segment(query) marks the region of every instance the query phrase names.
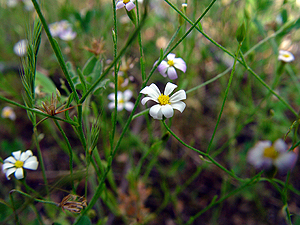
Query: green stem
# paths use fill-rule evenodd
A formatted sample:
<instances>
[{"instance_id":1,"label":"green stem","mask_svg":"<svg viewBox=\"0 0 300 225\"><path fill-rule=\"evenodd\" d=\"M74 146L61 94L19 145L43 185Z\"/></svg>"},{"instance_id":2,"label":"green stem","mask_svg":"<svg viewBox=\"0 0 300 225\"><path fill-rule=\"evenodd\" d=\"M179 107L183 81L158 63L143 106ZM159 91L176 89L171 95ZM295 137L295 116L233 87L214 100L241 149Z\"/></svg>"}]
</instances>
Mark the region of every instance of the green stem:
<instances>
[{"instance_id":1,"label":"green stem","mask_svg":"<svg viewBox=\"0 0 300 225\"><path fill-rule=\"evenodd\" d=\"M228 83L227 87L225 91L225 94L221 108L217 121L217 122L214 129L213 134L210 141L207 151L207 154L209 154L217 129L218 125L219 125L224 108L225 104L228 94L233 78L233 75L235 71L237 60L242 43L239 43L237 51L236 50L236 55L233 66Z\"/></svg>"},{"instance_id":2,"label":"green stem","mask_svg":"<svg viewBox=\"0 0 300 225\"><path fill-rule=\"evenodd\" d=\"M47 177L46 175L45 168L43 160L42 154L39 143L38 139L38 135L36 127L34 127L34 135L33 133L34 137L34 140L36 145L39 161L42 172L44 182L47 195L49 198L49 193Z\"/></svg>"},{"instance_id":3,"label":"green stem","mask_svg":"<svg viewBox=\"0 0 300 225\"><path fill-rule=\"evenodd\" d=\"M78 126L78 123L77 123L73 121L62 119L58 117L52 116L49 115L39 110L27 107L23 105L11 100L4 97L0 95L0 100L6 101L7 102L11 104L26 110L33 112L37 114L42 115L48 118L52 118L53 119L62 121L70 124L74 126Z\"/></svg>"},{"instance_id":4,"label":"green stem","mask_svg":"<svg viewBox=\"0 0 300 225\"><path fill-rule=\"evenodd\" d=\"M59 121L54 120L55 123L57 127L61 133L63 137L63 138L65 141L66 142L69 153L69 164L71 180L71 184L73 192L75 192L74 182L73 177L73 153L72 148L68 139L64 131L58 122Z\"/></svg>"},{"instance_id":5,"label":"green stem","mask_svg":"<svg viewBox=\"0 0 300 225\"><path fill-rule=\"evenodd\" d=\"M76 101L78 104L79 100L79 97L77 93L73 82L71 78L65 63L58 45L56 41L53 38L50 31L46 21L42 13L39 5L36 0L32 0L32 2L38 15L41 22L45 31L52 48L55 54L61 68L69 84L71 89L75 96Z\"/></svg>"},{"instance_id":6,"label":"green stem","mask_svg":"<svg viewBox=\"0 0 300 225\"><path fill-rule=\"evenodd\" d=\"M40 199L34 198L30 195L19 190L14 189L10 191L9 194L11 195L15 192L16 192L29 198L34 200L35 201L40 202L45 204L49 204L53 205L58 206L58 204L54 202Z\"/></svg>"},{"instance_id":7,"label":"green stem","mask_svg":"<svg viewBox=\"0 0 300 225\"><path fill-rule=\"evenodd\" d=\"M165 120L162 120L162 122L165 127L170 133L173 137L177 139L181 144L190 149L209 159L209 161L216 165L218 167L225 172L230 176L237 180L242 181L244 180L242 179L237 176L232 172L228 170L216 161L209 155L208 154L201 151L187 144L183 141L169 128L165 122Z\"/></svg>"}]
</instances>

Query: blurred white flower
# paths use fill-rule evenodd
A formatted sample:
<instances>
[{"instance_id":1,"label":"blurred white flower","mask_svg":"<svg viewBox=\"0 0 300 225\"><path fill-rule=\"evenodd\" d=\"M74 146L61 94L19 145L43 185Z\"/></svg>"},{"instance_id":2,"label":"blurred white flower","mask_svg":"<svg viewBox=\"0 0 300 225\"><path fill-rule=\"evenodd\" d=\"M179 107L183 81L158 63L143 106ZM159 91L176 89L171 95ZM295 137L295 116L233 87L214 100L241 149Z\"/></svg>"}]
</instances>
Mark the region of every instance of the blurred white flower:
<instances>
[{"instance_id":1,"label":"blurred white flower","mask_svg":"<svg viewBox=\"0 0 300 225\"><path fill-rule=\"evenodd\" d=\"M186 64L183 59L179 58L175 58L175 54L171 53L167 55L167 60L169 61L162 61L158 67L157 68L160 73L165 77L167 77L167 76L171 79L175 79L178 77L175 68L176 68L184 72L185 74L186 70Z\"/></svg>"},{"instance_id":2,"label":"blurred white flower","mask_svg":"<svg viewBox=\"0 0 300 225\"><path fill-rule=\"evenodd\" d=\"M157 119L162 120L164 115L167 119L168 118L172 117L174 113L174 109L176 109L182 113L186 106L185 102L180 101L186 99L186 94L184 90L180 90L169 97L169 96L177 86L177 85L168 82L165 87L164 94L161 93L157 86L153 83L149 86L147 86L139 92L148 95L148 97L144 97L141 102L142 102L143 106L148 100L152 100L159 104L157 104L151 107L149 112L151 116L155 119Z\"/></svg>"},{"instance_id":3,"label":"blurred white flower","mask_svg":"<svg viewBox=\"0 0 300 225\"><path fill-rule=\"evenodd\" d=\"M15 44L13 49L15 54L21 57L25 55L27 51L28 41L29 40L23 39L21 40Z\"/></svg>"},{"instance_id":4,"label":"blurred white flower","mask_svg":"<svg viewBox=\"0 0 300 225\"><path fill-rule=\"evenodd\" d=\"M288 63L288 62L292 62L294 60L294 56L291 52L283 50L279 50L279 53L278 60Z\"/></svg>"},{"instance_id":5,"label":"blurred white flower","mask_svg":"<svg viewBox=\"0 0 300 225\"><path fill-rule=\"evenodd\" d=\"M117 106L117 110L120 111L124 109L124 108L128 111L132 111L133 107L134 109L134 105L133 103L129 101L131 99L132 95L132 91L128 90L123 91L125 92L118 91L117 94L117 99L118 103ZM112 101L108 105L109 109L113 109L115 106L115 93L112 93L108 95L108 99Z\"/></svg>"},{"instance_id":6,"label":"blurred white flower","mask_svg":"<svg viewBox=\"0 0 300 225\"><path fill-rule=\"evenodd\" d=\"M134 7L135 9L135 4L130 0L119 0L116 5L116 9L120 9L124 7L125 5L126 10L129 11L133 9Z\"/></svg>"},{"instance_id":7,"label":"blurred white flower","mask_svg":"<svg viewBox=\"0 0 300 225\"><path fill-rule=\"evenodd\" d=\"M72 26L71 25L68 21L64 20L61 21L52 23L53 24L49 24L49 28L50 32L53 37L58 37L63 40L65 41L69 41L74 39L77 35L77 33L72 30Z\"/></svg>"},{"instance_id":8,"label":"blurred white flower","mask_svg":"<svg viewBox=\"0 0 300 225\"><path fill-rule=\"evenodd\" d=\"M248 162L258 169L270 169L273 165L277 168L279 172L284 173L293 168L296 162L298 155L298 150L297 148L292 151L287 151L288 147L282 139L278 139L272 145L271 141L259 141L254 147L249 150L247 157Z\"/></svg>"},{"instance_id":9,"label":"blurred white flower","mask_svg":"<svg viewBox=\"0 0 300 225\"><path fill-rule=\"evenodd\" d=\"M1 117L4 118L8 118L12 120L15 120L16 119L16 115L12 108L13 107L7 106L5 106L2 110Z\"/></svg>"},{"instance_id":10,"label":"blurred white flower","mask_svg":"<svg viewBox=\"0 0 300 225\"><path fill-rule=\"evenodd\" d=\"M77 33L73 31L71 30L73 29L69 29L65 30L59 34L59 38L65 41L69 41L74 40L77 35Z\"/></svg>"},{"instance_id":11,"label":"blurred white flower","mask_svg":"<svg viewBox=\"0 0 300 225\"><path fill-rule=\"evenodd\" d=\"M7 7L11 8L16 7L17 3L18 5L18 0L7 0L6 4L7 6Z\"/></svg>"},{"instance_id":12,"label":"blurred white flower","mask_svg":"<svg viewBox=\"0 0 300 225\"><path fill-rule=\"evenodd\" d=\"M39 164L36 156L33 156L33 154L31 150L27 150L26 152L21 153L21 149L20 151L16 151L11 154L14 156L11 156L4 160L4 163L2 167L2 171L6 174L7 179L10 180L10 176L13 172L16 178L16 179L20 179L24 178L24 173L23 168L32 170L36 170Z\"/></svg>"}]
</instances>

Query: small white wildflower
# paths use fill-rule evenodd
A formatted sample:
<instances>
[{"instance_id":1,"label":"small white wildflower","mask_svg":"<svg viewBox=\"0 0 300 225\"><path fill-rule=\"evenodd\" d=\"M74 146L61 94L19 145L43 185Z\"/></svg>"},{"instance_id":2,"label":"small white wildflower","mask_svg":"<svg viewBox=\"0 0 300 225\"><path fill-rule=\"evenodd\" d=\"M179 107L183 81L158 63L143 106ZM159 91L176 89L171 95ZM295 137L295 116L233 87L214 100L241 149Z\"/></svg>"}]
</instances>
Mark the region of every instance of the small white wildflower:
<instances>
[{"instance_id":1,"label":"small white wildflower","mask_svg":"<svg viewBox=\"0 0 300 225\"><path fill-rule=\"evenodd\" d=\"M134 7L135 9L135 4L130 0L119 0L116 5L116 8L117 10L122 8L125 7L127 11L129 11L133 9Z\"/></svg>"},{"instance_id":2,"label":"small white wildflower","mask_svg":"<svg viewBox=\"0 0 300 225\"><path fill-rule=\"evenodd\" d=\"M16 119L16 115L12 108L13 107L7 106L5 106L2 110L1 116L3 117L1 118L8 118L12 120L15 120Z\"/></svg>"},{"instance_id":3,"label":"small white wildflower","mask_svg":"<svg viewBox=\"0 0 300 225\"><path fill-rule=\"evenodd\" d=\"M175 58L175 54L171 53L167 55L167 60L169 61L162 61L158 67L157 68L160 73L165 77L167 77L167 76L171 79L175 79L178 77L175 68L176 68L184 72L185 74L186 70L186 64L183 59L179 58Z\"/></svg>"},{"instance_id":4,"label":"small white wildflower","mask_svg":"<svg viewBox=\"0 0 300 225\"><path fill-rule=\"evenodd\" d=\"M71 30L73 29L68 29L64 31L59 34L59 38L65 41L69 41L74 40L77 35L77 33L73 31Z\"/></svg>"},{"instance_id":5,"label":"small white wildflower","mask_svg":"<svg viewBox=\"0 0 300 225\"><path fill-rule=\"evenodd\" d=\"M161 93L157 86L153 83L149 86L146 87L140 91L140 93L149 95L147 96L149 97L144 97L141 102L142 102L143 106L148 100L152 100L159 104L157 104L151 107L149 112L151 116L155 119L162 120L164 115L167 119L168 118L172 117L174 113L174 109L176 109L182 113L186 106L185 102L180 101L186 99L186 94L184 90L180 90L175 93L171 96L169 96L177 86L177 85L168 82L165 87L164 94Z\"/></svg>"},{"instance_id":6,"label":"small white wildflower","mask_svg":"<svg viewBox=\"0 0 300 225\"><path fill-rule=\"evenodd\" d=\"M278 60L288 63L288 62L292 62L294 60L294 56L291 52L283 50L279 50L279 53Z\"/></svg>"},{"instance_id":7,"label":"small white wildflower","mask_svg":"<svg viewBox=\"0 0 300 225\"><path fill-rule=\"evenodd\" d=\"M248 162L258 169L270 169L274 165L281 173L285 173L289 170L293 168L296 162L298 155L298 149L294 149L293 151L287 151L288 147L282 139L277 139L272 146L272 141L259 141L254 147L250 149L247 156Z\"/></svg>"},{"instance_id":8,"label":"small white wildflower","mask_svg":"<svg viewBox=\"0 0 300 225\"><path fill-rule=\"evenodd\" d=\"M15 54L21 57L25 55L27 51L28 41L29 40L23 39L21 40L15 44L13 49Z\"/></svg>"},{"instance_id":9,"label":"small white wildflower","mask_svg":"<svg viewBox=\"0 0 300 225\"><path fill-rule=\"evenodd\" d=\"M33 154L31 150L27 150L26 152L21 153L21 149L20 151L16 151L11 154L14 156L11 156L4 160L4 163L2 167L2 171L6 174L7 179L10 180L10 176L13 172L15 175L16 179L20 179L24 178L24 173L23 168L32 170L36 170L39 164L36 156L33 156Z\"/></svg>"},{"instance_id":10,"label":"small white wildflower","mask_svg":"<svg viewBox=\"0 0 300 225\"><path fill-rule=\"evenodd\" d=\"M130 100L131 99L132 95L132 91L128 90L123 91L125 92L118 91L117 94L117 98L118 102L117 106L117 110L120 111L124 109L125 109L128 111L132 111L133 107L134 109L134 104L128 100ZM112 101L108 105L109 108L112 109L115 107L115 93L112 93L108 95L108 99Z\"/></svg>"}]
</instances>

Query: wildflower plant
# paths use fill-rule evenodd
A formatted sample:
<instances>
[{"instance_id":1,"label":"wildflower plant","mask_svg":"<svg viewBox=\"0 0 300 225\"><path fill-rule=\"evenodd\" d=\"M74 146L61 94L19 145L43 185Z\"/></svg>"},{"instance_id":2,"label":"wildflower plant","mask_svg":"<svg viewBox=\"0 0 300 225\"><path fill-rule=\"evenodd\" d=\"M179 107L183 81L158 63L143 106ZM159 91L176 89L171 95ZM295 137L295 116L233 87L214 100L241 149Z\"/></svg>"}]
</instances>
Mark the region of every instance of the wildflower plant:
<instances>
[{"instance_id":1,"label":"wildflower plant","mask_svg":"<svg viewBox=\"0 0 300 225\"><path fill-rule=\"evenodd\" d=\"M142 100L142 104L145 105L147 101L151 100L159 104L157 104L151 107L149 112L151 116L155 119L163 120L163 116L167 118L168 118L172 117L174 113L174 108L182 113L186 106L186 104L181 101L186 99L186 94L184 90L180 90L175 93L171 96L169 96L177 86L177 85L168 82L166 85L163 95L159 90L158 87L153 83L149 86L146 87L139 92L141 93L149 96L143 98Z\"/></svg>"},{"instance_id":2,"label":"wildflower plant","mask_svg":"<svg viewBox=\"0 0 300 225\"><path fill-rule=\"evenodd\" d=\"M175 69L176 68L180 70L185 73L186 71L186 64L183 59L179 58L175 58L175 54L171 53L170 52L167 56L167 61L162 61L157 68L160 73L165 77L169 76L168 77L173 80L173 79L177 79L178 77L177 73Z\"/></svg>"},{"instance_id":3,"label":"wildflower plant","mask_svg":"<svg viewBox=\"0 0 300 225\"><path fill-rule=\"evenodd\" d=\"M5 31L0 41L2 52L0 66L0 97L2 108L12 104L19 118L9 125L16 129L6 129L6 123L1 124L0 141L0 160L2 168L1 204L0 219L3 224L51 223L56 224L168 224L216 224L226 220L227 224L241 223L292 224L298 222L300 218L294 206L298 205L300 189L297 179L299 138L299 101L300 87L297 75L300 66L296 63L290 63L298 57L299 25L298 5L289 1L278 3L259 1L255 5L243 0L230 4L226 1L133 1L129 0L78 2L66 1L43 2L32 0L35 12L18 7L18 1L8 1L8 5L0 8L0 15L7 19L0 26ZM20 36L26 36L26 47L16 51L20 57L14 57L13 49ZM11 111L2 111L2 117L13 119ZM275 168L279 171L273 177L266 174ZM281 11L281 23L276 23L276 14ZM278 49L290 49L294 56ZM22 152L13 149L33 149ZM37 171L25 174L26 169ZM244 213L245 204L249 213ZM277 140L272 142L256 140Z\"/></svg>"},{"instance_id":4,"label":"wildflower plant","mask_svg":"<svg viewBox=\"0 0 300 225\"><path fill-rule=\"evenodd\" d=\"M38 164L39 164L35 155L34 157L33 154L31 150L28 150L24 152L19 151L16 151L11 154L13 155L9 157L3 161L4 163L2 167L2 171L6 174L6 178L10 181L10 175L14 173L16 179L20 179L24 178L24 169L35 170L37 170Z\"/></svg>"}]
</instances>

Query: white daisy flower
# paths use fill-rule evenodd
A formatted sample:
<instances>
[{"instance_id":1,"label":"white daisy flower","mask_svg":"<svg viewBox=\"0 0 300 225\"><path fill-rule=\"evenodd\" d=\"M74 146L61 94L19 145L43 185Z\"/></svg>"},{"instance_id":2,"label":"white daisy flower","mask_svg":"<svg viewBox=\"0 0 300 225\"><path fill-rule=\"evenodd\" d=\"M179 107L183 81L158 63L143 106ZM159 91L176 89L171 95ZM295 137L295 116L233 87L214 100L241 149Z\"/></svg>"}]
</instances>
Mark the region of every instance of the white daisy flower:
<instances>
[{"instance_id":1,"label":"white daisy flower","mask_svg":"<svg viewBox=\"0 0 300 225\"><path fill-rule=\"evenodd\" d=\"M69 41L74 40L77 35L78 34L71 29L66 29L68 30L65 30L59 34L59 38L65 41Z\"/></svg>"},{"instance_id":2,"label":"white daisy flower","mask_svg":"<svg viewBox=\"0 0 300 225\"><path fill-rule=\"evenodd\" d=\"M2 110L1 117L4 118L8 118L12 120L15 120L16 119L16 115L12 108L13 107L7 106L5 106Z\"/></svg>"},{"instance_id":3,"label":"white daisy flower","mask_svg":"<svg viewBox=\"0 0 300 225\"><path fill-rule=\"evenodd\" d=\"M169 61L162 61L158 67L157 68L160 73L165 77L167 77L167 76L171 79L175 79L178 77L175 68L176 68L184 72L185 74L186 70L186 64L184 60L180 58L175 58L175 54L171 53L167 55L167 60Z\"/></svg>"},{"instance_id":4,"label":"white daisy flower","mask_svg":"<svg viewBox=\"0 0 300 225\"><path fill-rule=\"evenodd\" d=\"M31 150L27 150L26 152L21 153L21 149L20 151L16 151L11 154L14 156L11 156L4 160L4 163L2 167L2 171L7 174L6 175L7 179L10 180L10 176L13 172L15 175L16 179L20 179L24 178L24 173L23 168L32 170L36 170L39 164L36 156L33 156L33 154Z\"/></svg>"},{"instance_id":5,"label":"white daisy flower","mask_svg":"<svg viewBox=\"0 0 300 225\"><path fill-rule=\"evenodd\" d=\"M134 109L134 104L128 100L130 100L131 99L132 95L132 91L128 90L123 91L125 92L118 91L117 94L117 98L118 102L117 106L117 110L120 111L124 109L125 109L128 111L132 111L133 107ZM109 108L112 109L115 107L115 93L112 93L108 95L108 99L112 101L108 105Z\"/></svg>"},{"instance_id":6,"label":"white daisy flower","mask_svg":"<svg viewBox=\"0 0 300 225\"><path fill-rule=\"evenodd\" d=\"M28 41L29 40L23 39L21 40L15 44L13 50L15 54L21 57L25 55L27 51Z\"/></svg>"},{"instance_id":7,"label":"white daisy flower","mask_svg":"<svg viewBox=\"0 0 300 225\"><path fill-rule=\"evenodd\" d=\"M135 9L135 4L130 0L119 0L116 5L116 8L117 10L122 8L125 7L127 11L129 11L133 9L134 7Z\"/></svg>"},{"instance_id":8,"label":"white daisy flower","mask_svg":"<svg viewBox=\"0 0 300 225\"><path fill-rule=\"evenodd\" d=\"M270 169L274 165L281 173L285 173L289 170L293 168L296 162L298 155L298 149L294 149L293 151L287 151L288 147L282 139L278 139L272 145L271 141L259 141L254 147L250 149L247 156L248 162L258 169Z\"/></svg>"},{"instance_id":9,"label":"white daisy flower","mask_svg":"<svg viewBox=\"0 0 300 225\"><path fill-rule=\"evenodd\" d=\"M292 62L294 60L294 56L291 52L283 50L279 50L279 53L278 60L288 63L288 62Z\"/></svg>"},{"instance_id":10,"label":"white daisy flower","mask_svg":"<svg viewBox=\"0 0 300 225\"><path fill-rule=\"evenodd\" d=\"M172 117L174 113L174 109L176 109L182 113L186 106L185 102L180 101L186 99L186 94L184 90L180 90L172 95L173 96L169 96L177 86L177 85L168 82L165 87L164 94L161 93L157 86L153 83L149 86L146 87L140 91L140 93L149 95L147 96L149 97L144 97L141 102L142 102L143 106L148 100L152 100L159 104L157 104L151 107L149 112L151 116L155 119L157 119L162 120L164 115L167 119L168 118Z\"/></svg>"}]
</instances>

